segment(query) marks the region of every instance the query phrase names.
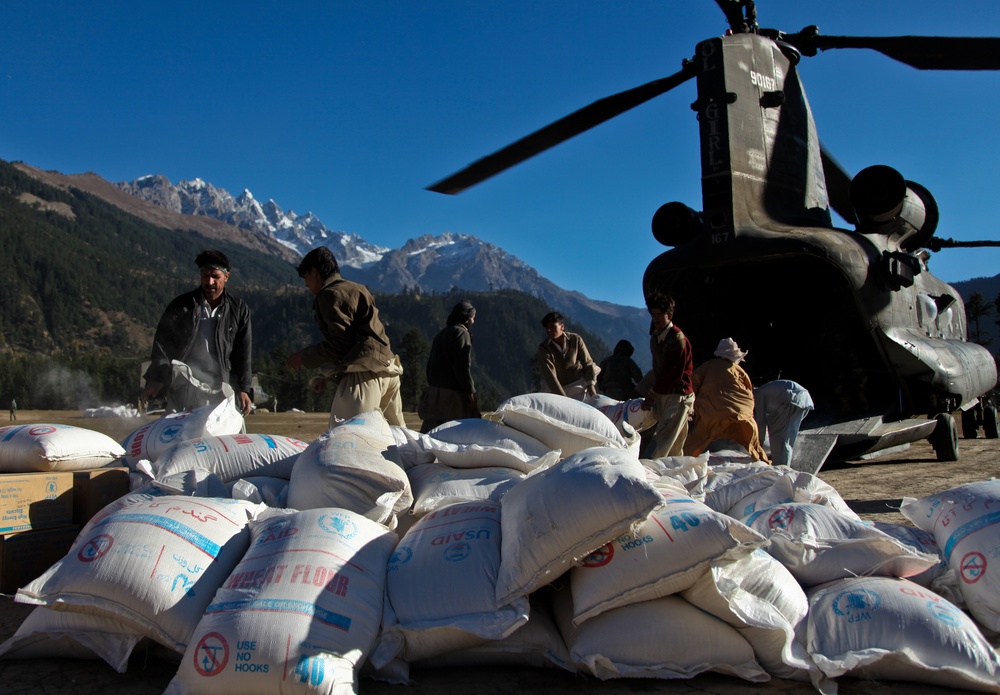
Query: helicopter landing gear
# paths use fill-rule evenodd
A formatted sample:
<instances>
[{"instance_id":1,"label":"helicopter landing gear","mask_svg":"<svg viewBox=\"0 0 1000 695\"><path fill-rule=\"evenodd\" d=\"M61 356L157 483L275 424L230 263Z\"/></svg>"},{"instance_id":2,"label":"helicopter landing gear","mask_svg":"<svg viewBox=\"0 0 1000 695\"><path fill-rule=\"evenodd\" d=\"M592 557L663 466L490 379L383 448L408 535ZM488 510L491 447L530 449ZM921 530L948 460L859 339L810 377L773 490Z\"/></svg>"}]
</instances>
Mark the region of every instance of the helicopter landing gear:
<instances>
[{"instance_id":1,"label":"helicopter landing gear","mask_svg":"<svg viewBox=\"0 0 1000 695\"><path fill-rule=\"evenodd\" d=\"M958 437L957 426L953 417L948 413L940 413L935 416L936 425L928 439L936 454L938 461L957 461L959 457Z\"/></svg>"},{"instance_id":2,"label":"helicopter landing gear","mask_svg":"<svg viewBox=\"0 0 1000 695\"><path fill-rule=\"evenodd\" d=\"M998 422L998 417L997 408L993 406L984 406L983 427L986 438L993 439L1000 437L1000 422Z\"/></svg>"},{"instance_id":3,"label":"helicopter landing gear","mask_svg":"<svg viewBox=\"0 0 1000 695\"><path fill-rule=\"evenodd\" d=\"M976 409L972 408L962 412L962 431L964 439L977 439L979 422L977 416Z\"/></svg>"}]
</instances>

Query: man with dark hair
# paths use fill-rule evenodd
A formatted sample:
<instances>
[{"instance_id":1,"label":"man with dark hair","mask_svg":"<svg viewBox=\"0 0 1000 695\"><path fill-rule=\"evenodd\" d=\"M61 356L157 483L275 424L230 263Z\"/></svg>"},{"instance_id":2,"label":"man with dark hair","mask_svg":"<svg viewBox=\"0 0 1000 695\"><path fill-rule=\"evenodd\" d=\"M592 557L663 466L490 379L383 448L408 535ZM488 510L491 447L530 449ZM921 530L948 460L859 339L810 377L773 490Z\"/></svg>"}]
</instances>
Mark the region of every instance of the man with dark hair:
<instances>
[{"instance_id":1,"label":"man with dark hair","mask_svg":"<svg viewBox=\"0 0 1000 695\"><path fill-rule=\"evenodd\" d=\"M144 403L161 394L166 396L167 408L174 412L219 403L230 395L235 395L237 409L245 415L252 409L251 328L251 311L245 303L225 290L230 274L230 261L222 251L206 250L198 254L195 261L200 273L200 287L177 297L169 303L157 326L152 348L150 365L144 374L145 386L139 398Z\"/></svg>"},{"instance_id":2,"label":"man with dark hair","mask_svg":"<svg viewBox=\"0 0 1000 695\"><path fill-rule=\"evenodd\" d=\"M474 381L471 373L472 353L471 327L475 322L476 310L469 300L463 300L454 306L443 329L434 337L427 364L428 387L423 392L417 414L422 418L421 432L426 433L441 424L457 419L481 417L476 398Z\"/></svg>"},{"instance_id":3,"label":"man with dark hair","mask_svg":"<svg viewBox=\"0 0 1000 695\"><path fill-rule=\"evenodd\" d=\"M653 434L652 451L645 457L654 458L682 455L688 431L688 422L693 412L695 396L691 377L693 370L693 353L690 343L682 331L672 322L676 302L671 296L656 293L647 297L647 308L652 318L650 347L652 355L653 368L643 381L652 381L652 385L646 394L642 406L643 410L653 410L658 421Z\"/></svg>"},{"instance_id":4,"label":"man with dark hair","mask_svg":"<svg viewBox=\"0 0 1000 695\"><path fill-rule=\"evenodd\" d=\"M546 392L558 394L580 400L597 394L596 383L600 369L591 356L580 334L565 331L565 320L561 313L555 311L547 313L540 322L545 329L547 337L539 346L535 356L542 378L541 388Z\"/></svg>"},{"instance_id":5,"label":"man with dark hair","mask_svg":"<svg viewBox=\"0 0 1000 695\"><path fill-rule=\"evenodd\" d=\"M615 400L624 401L634 397L636 387L643 377L642 371L632 358L634 347L628 340L623 339L618 341L611 355L602 360L597 382L599 392Z\"/></svg>"},{"instance_id":6,"label":"man with dark hair","mask_svg":"<svg viewBox=\"0 0 1000 695\"><path fill-rule=\"evenodd\" d=\"M339 272L339 265L329 248L317 247L306 254L296 270L315 298L313 304L314 316L323 337L322 342L310 346L290 356L285 364L295 372L302 368L319 369L319 373L309 381L317 392L324 391L328 382L333 382L335 387L329 423L331 427L360 413L379 409L390 425L404 426L400 393L400 376L403 370L399 358L393 353L373 297L365 286L344 279Z\"/></svg>"}]
</instances>

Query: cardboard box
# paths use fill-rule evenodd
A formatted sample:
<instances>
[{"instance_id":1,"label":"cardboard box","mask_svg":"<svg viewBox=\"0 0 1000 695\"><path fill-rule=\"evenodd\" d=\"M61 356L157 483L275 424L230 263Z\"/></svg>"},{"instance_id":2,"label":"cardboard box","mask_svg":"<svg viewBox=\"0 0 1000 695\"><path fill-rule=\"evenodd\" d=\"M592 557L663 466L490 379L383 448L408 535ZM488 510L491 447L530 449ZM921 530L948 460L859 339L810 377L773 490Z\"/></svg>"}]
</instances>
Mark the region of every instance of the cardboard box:
<instances>
[{"instance_id":1,"label":"cardboard box","mask_svg":"<svg viewBox=\"0 0 1000 695\"><path fill-rule=\"evenodd\" d=\"M73 523L73 471L58 472L14 473L0 475L0 534L69 525Z\"/></svg>"},{"instance_id":2,"label":"cardboard box","mask_svg":"<svg viewBox=\"0 0 1000 695\"><path fill-rule=\"evenodd\" d=\"M73 494L73 523L83 526L98 512L108 504L129 493L129 467L108 467L106 468L74 471Z\"/></svg>"},{"instance_id":3,"label":"cardboard box","mask_svg":"<svg viewBox=\"0 0 1000 695\"><path fill-rule=\"evenodd\" d=\"M39 576L67 554L80 531L80 526L73 525L56 528L27 531L0 535L0 593L13 594Z\"/></svg>"}]
</instances>

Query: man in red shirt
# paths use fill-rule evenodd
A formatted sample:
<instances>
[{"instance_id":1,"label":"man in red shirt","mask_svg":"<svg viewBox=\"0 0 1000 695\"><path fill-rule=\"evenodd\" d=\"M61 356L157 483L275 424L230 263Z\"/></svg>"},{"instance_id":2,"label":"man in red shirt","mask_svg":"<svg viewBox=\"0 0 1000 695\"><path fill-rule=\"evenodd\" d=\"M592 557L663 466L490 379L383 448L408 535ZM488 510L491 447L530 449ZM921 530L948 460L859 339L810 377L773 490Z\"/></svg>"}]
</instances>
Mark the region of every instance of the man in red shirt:
<instances>
[{"instance_id":1,"label":"man in red shirt","mask_svg":"<svg viewBox=\"0 0 1000 695\"><path fill-rule=\"evenodd\" d=\"M682 331L672 321L676 301L670 296L657 293L647 298L647 307L652 320L650 345L653 366L652 373L653 384L644 399L641 409L653 411L658 421L653 434L652 452L646 453L648 458L683 455L683 448L688 432L688 423L693 412L695 396L692 383L693 361L691 344Z\"/></svg>"}]
</instances>

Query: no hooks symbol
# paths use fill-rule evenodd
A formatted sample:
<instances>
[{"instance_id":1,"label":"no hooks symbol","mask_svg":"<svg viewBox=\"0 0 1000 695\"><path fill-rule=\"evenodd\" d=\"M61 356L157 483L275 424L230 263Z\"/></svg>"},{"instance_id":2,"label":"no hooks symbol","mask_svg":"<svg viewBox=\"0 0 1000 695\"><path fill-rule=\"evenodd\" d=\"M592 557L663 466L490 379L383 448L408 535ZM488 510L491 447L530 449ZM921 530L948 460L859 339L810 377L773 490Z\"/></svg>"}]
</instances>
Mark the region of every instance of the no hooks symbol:
<instances>
[{"instance_id":1,"label":"no hooks symbol","mask_svg":"<svg viewBox=\"0 0 1000 695\"><path fill-rule=\"evenodd\" d=\"M198 643L193 656L194 668L201 676L213 676L221 673L228 663L229 655L229 645L225 638L218 632L211 632L204 636Z\"/></svg>"},{"instance_id":2,"label":"no hooks symbol","mask_svg":"<svg viewBox=\"0 0 1000 695\"><path fill-rule=\"evenodd\" d=\"M94 537L89 540L82 546L78 552L78 559L82 562L92 562L104 556L110 549L114 542L111 536L102 534Z\"/></svg>"},{"instance_id":3,"label":"no hooks symbol","mask_svg":"<svg viewBox=\"0 0 1000 695\"><path fill-rule=\"evenodd\" d=\"M985 573L987 562L983 554L975 551L966 554L962 559L960 565L961 578L965 583L970 584L976 583Z\"/></svg>"}]
</instances>

